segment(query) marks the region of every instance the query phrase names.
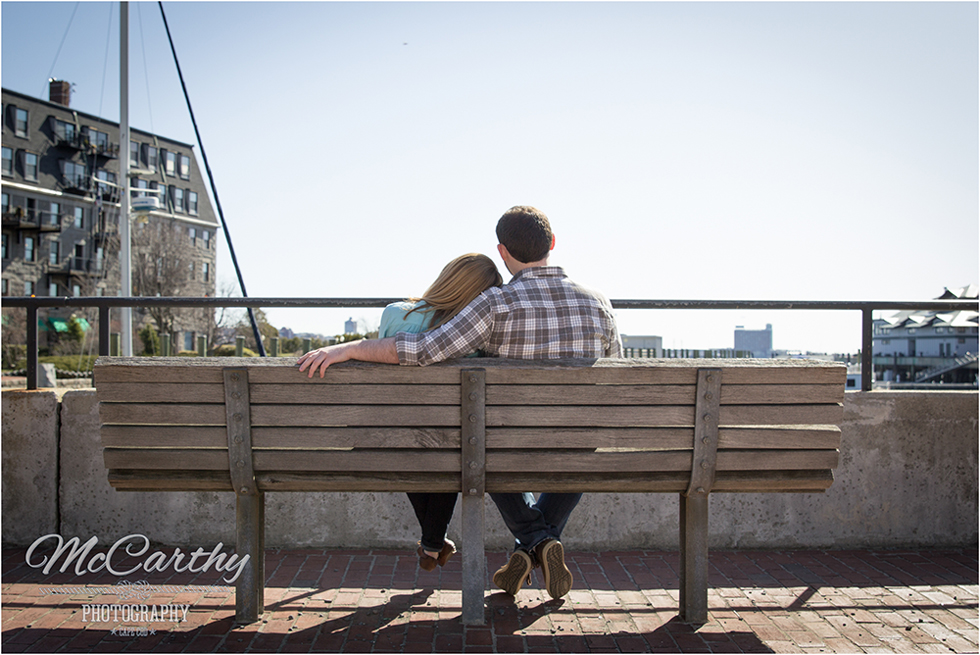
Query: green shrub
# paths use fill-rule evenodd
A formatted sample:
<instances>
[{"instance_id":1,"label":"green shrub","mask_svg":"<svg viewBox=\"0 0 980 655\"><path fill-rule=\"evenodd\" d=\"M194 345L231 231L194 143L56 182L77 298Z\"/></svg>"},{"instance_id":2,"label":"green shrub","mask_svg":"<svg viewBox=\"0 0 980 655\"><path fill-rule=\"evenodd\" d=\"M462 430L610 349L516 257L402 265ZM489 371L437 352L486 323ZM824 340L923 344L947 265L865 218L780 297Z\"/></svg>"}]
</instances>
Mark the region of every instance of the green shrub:
<instances>
[{"instance_id":1,"label":"green shrub","mask_svg":"<svg viewBox=\"0 0 980 655\"><path fill-rule=\"evenodd\" d=\"M177 353L177 356L182 357L197 357L198 355L197 351L189 350L182 350Z\"/></svg>"},{"instance_id":2,"label":"green shrub","mask_svg":"<svg viewBox=\"0 0 980 655\"><path fill-rule=\"evenodd\" d=\"M224 357L231 357L236 356L236 346L231 344L226 344L216 348L213 353L213 356ZM243 348L243 357L258 357L257 353L248 348Z\"/></svg>"},{"instance_id":3,"label":"green shrub","mask_svg":"<svg viewBox=\"0 0 980 655\"><path fill-rule=\"evenodd\" d=\"M12 344L8 345L4 344L2 348L2 369L12 369L21 368L27 364L21 362L26 362L26 350L27 346L24 344Z\"/></svg>"},{"instance_id":4,"label":"green shrub","mask_svg":"<svg viewBox=\"0 0 980 655\"><path fill-rule=\"evenodd\" d=\"M152 325L148 324L139 331L139 336L143 343L143 356L155 356L161 354L161 346L159 337Z\"/></svg>"}]
</instances>

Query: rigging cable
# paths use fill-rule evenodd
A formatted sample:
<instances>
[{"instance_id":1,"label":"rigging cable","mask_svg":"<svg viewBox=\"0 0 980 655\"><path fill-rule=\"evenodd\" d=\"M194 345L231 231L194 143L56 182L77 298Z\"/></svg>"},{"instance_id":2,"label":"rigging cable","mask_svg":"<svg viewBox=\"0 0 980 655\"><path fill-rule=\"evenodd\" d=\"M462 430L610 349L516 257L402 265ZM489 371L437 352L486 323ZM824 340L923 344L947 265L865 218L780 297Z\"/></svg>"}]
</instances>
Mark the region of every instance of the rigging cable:
<instances>
[{"instance_id":1,"label":"rigging cable","mask_svg":"<svg viewBox=\"0 0 980 655\"><path fill-rule=\"evenodd\" d=\"M198 143L200 145L202 158L209 180L216 207L224 232L243 297L248 297L231 238L224 216L208 160L196 121L191 104L163 7L162 1L158 0L158 4L173 56ZM260 356L265 358L266 354L252 307L248 307L247 310Z\"/></svg>"},{"instance_id":2,"label":"rigging cable","mask_svg":"<svg viewBox=\"0 0 980 655\"><path fill-rule=\"evenodd\" d=\"M76 2L64 34L57 50L49 72L48 79L51 79L62 48L69 32L72 23L80 3ZM45 89L37 96L42 99L45 94Z\"/></svg>"},{"instance_id":3,"label":"rigging cable","mask_svg":"<svg viewBox=\"0 0 980 655\"><path fill-rule=\"evenodd\" d=\"M106 48L104 59L104 65L102 81L102 87L100 95L100 103L98 116L102 116L102 102L104 101L105 85L106 74L108 65L109 48L111 31L112 29L112 20L114 3L109 3L109 21L107 29Z\"/></svg>"},{"instance_id":4,"label":"rigging cable","mask_svg":"<svg viewBox=\"0 0 980 655\"><path fill-rule=\"evenodd\" d=\"M150 93L149 76L145 50L145 39L143 31L143 27L141 9L141 3L136 3L137 13L140 31L140 40L144 71L144 75L147 97L147 101L150 129L151 133L156 134L152 116L152 103Z\"/></svg>"}]
</instances>

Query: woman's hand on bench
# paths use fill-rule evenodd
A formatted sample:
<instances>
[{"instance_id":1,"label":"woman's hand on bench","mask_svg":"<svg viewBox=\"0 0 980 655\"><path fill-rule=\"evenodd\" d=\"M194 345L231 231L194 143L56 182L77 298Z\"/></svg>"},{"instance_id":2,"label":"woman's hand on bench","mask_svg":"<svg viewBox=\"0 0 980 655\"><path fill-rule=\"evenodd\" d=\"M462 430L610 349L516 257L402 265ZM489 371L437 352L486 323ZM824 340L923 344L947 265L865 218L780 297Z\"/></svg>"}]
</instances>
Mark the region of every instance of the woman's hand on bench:
<instances>
[{"instance_id":1,"label":"woman's hand on bench","mask_svg":"<svg viewBox=\"0 0 980 655\"><path fill-rule=\"evenodd\" d=\"M354 360L381 363L395 364L399 363L394 336L383 339L360 340L321 348L309 352L299 357L299 370L303 372L309 369L308 377L312 378L316 371L320 369L320 377L323 378L326 370L330 365L353 359Z\"/></svg>"}]
</instances>

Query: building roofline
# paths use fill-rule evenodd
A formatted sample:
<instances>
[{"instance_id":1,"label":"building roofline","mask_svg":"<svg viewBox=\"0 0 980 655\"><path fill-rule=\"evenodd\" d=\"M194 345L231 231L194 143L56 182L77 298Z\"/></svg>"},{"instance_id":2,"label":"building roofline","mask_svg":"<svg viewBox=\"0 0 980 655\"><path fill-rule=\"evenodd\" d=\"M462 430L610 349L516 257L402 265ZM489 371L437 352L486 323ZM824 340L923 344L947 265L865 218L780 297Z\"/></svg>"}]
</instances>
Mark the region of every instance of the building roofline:
<instances>
[{"instance_id":1,"label":"building roofline","mask_svg":"<svg viewBox=\"0 0 980 655\"><path fill-rule=\"evenodd\" d=\"M20 97L30 101L44 105L50 108L74 113L78 115L94 121L98 121L115 127L119 130L120 124L99 116L82 111L69 106L64 105L39 98L3 87L2 93ZM171 143L193 149L194 145L165 136L130 126L130 132L166 140Z\"/></svg>"}]
</instances>

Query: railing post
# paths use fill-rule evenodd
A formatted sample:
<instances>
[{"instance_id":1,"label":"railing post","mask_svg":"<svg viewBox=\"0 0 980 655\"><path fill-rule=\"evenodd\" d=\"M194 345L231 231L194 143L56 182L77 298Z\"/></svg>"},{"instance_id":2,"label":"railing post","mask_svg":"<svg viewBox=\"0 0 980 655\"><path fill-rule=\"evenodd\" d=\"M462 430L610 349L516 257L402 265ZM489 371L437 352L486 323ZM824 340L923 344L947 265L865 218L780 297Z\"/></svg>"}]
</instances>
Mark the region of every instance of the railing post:
<instances>
[{"instance_id":1,"label":"railing post","mask_svg":"<svg viewBox=\"0 0 980 655\"><path fill-rule=\"evenodd\" d=\"M160 333L161 354L163 357L167 357L171 356L171 335L168 333Z\"/></svg>"},{"instance_id":2,"label":"railing post","mask_svg":"<svg viewBox=\"0 0 980 655\"><path fill-rule=\"evenodd\" d=\"M107 306L99 306L99 356L108 356L110 353L110 308Z\"/></svg>"},{"instance_id":3,"label":"railing post","mask_svg":"<svg viewBox=\"0 0 980 655\"><path fill-rule=\"evenodd\" d=\"M302 343L302 349L304 354L310 352L312 343L310 338L303 338Z\"/></svg>"},{"instance_id":4,"label":"railing post","mask_svg":"<svg viewBox=\"0 0 980 655\"><path fill-rule=\"evenodd\" d=\"M270 339L270 357L279 357L279 337L274 337Z\"/></svg>"},{"instance_id":5,"label":"railing post","mask_svg":"<svg viewBox=\"0 0 980 655\"><path fill-rule=\"evenodd\" d=\"M872 347L873 339L873 310L867 307L862 309L862 340L861 363L861 387L862 391L872 391L874 377L873 364L873 351Z\"/></svg>"},{"instance_id":6,"label":"railing post","mask_svg":"<svg viewBox=\"0 0 980 655\"><path fill-rule=\"evenodd\" d=\"M121 335L118 333L112 333L110 336L110 356L117 357L120 355L120 343Z\"/></svg>"},{"instance_id":7,"label":"railing post","mask_svg":"<svg viewBox=\"0 0 980 655\"><path fill-rule=\"evenodd\" d=\"M235 355L237 357L243 357L244 353L244 346L246 340L244 336L236 336Z\"/></svg>"},{"instance_id":8,"label":"railing post","mask_svg":"<svg viewBox=\"0 0 980 655\"><path fill-rule=\"evenodd\" d=\"M207 337L200 334L197 338L197 350L198 356L203 357L207 357Z\"/></svg>"},{"instance_id":9,"label":"railing post","mask_svg":"<svg viewBox=\"0 0 980 655\"><path fill-rule=\"evenodd\" d=\"M27 312L27 333L26 337L27 341L27 390L37 390L38 366L38 346L37 305L30 305L26 308Z\"/></svg>"}]
</instances>

